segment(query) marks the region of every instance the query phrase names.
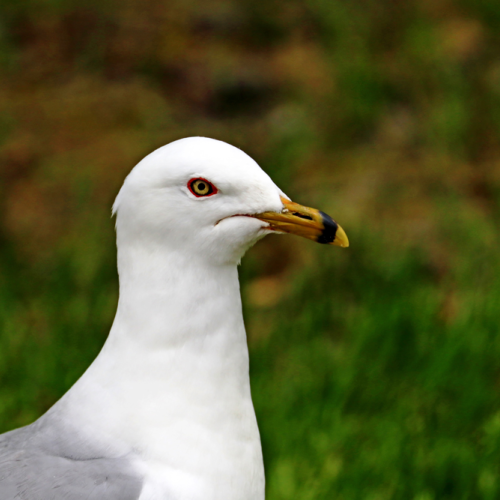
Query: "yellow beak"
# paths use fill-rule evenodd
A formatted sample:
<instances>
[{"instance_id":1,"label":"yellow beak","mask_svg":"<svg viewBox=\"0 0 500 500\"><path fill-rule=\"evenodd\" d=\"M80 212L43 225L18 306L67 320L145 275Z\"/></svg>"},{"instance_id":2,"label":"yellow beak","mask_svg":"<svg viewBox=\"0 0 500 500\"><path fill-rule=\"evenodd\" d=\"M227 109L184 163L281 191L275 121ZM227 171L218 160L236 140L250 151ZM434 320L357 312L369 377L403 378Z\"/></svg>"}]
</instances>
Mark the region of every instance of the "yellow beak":
<instances>
[{"instance_id":1,"label":"yellow beak","mask_svg":"<svg viewBox=\"0 0 500 500\"><path fill-rule=\"evenodd\" d=\"M320 243L334 245L342 247L349 247L349 242L347 236L343 229L328 215L316 209L303 206L281 197L284 207L281 212L266 212L252 216L268 223L270 229L278 232L294 234L307 238Z\"/></svg>"}]
</instances>

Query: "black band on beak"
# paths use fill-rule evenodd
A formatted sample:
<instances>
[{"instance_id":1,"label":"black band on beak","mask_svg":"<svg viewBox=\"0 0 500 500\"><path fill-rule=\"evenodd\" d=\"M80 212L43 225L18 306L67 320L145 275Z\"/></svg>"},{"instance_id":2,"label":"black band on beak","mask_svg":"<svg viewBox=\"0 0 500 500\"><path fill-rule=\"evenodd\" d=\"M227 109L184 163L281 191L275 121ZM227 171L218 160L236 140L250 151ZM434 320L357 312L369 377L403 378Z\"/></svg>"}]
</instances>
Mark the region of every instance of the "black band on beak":
<instances>
[{"instance_id":1,"label":"black band on beak","mask_svg":"<svg viewBox=\"0 0 500 500\"><path fill-rule=\"evenodd\" d=\"M332 243L335 239L338 227L338 225L330 216L320 210L319 213L321 215L324 228L321 234L317 240L318 243L327 244Z\"/></svg>"}]
</instances>

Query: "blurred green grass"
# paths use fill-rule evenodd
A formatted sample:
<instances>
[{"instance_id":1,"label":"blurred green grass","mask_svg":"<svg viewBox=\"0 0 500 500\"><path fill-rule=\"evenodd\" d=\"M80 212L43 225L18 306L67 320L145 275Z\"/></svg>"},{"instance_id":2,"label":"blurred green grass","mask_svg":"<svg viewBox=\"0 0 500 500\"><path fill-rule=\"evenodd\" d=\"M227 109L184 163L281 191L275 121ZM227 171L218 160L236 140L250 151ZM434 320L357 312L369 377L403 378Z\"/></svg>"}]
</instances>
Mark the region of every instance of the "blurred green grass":
<instances>
[{"instance_id":1,"label":"blurred green grass","mask_svg":"<svg viewBox=\"0 0 500 500\"><path fill-rule=\"evenodd\" d=\"M263 440L269 500L304 499L386 500L497 499L500 495L500 342L497 328L500 293L499 223L500 219L500 9L495 0L417 1L242 1L171 2L130 0L124 3L59 0L42 3L25 0L0 3L0 432L33 421L65 392L97 355L111 324L117 299L113 221L108 217L112 200L129 168L154 148L185 135L207 135L233 143L251 154L293 199L330 212L345 228L352 244L348 250L327 248L290 237L269 237L250 251L240 270L251 357L252 388Z\"/></svg>"},{"instance_id":2,"label":"blurred green grass","mask_svg":"<svg viewBox=\"0 0 500 500\"><path fill-rule=\"evenodd\" d=\"M260 420L269 471L270 498L451 498L496 498L500 492L497 478L500 448L498 396L499 350L497 310L500 298L497 278L491 276L495 249L482 250L488 263L454 273L452 279L459 283L451 289L458 303L451 319L446 294L450 283L441 285L435 272L419 251L391 252L375 234L354 234L350 255L340 257L323 252L294 285L294 293L276 313L273 335L252 350L253 392Z\"/></svg>"}]
</instances>

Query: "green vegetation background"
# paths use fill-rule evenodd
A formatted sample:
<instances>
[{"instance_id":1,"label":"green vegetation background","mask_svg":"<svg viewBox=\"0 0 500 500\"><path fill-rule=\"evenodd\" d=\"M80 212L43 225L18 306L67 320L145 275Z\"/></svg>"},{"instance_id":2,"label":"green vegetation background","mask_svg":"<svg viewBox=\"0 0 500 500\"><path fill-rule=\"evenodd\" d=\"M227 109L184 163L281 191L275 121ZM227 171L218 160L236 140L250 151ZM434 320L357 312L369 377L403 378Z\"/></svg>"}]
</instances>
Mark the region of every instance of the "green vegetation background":
<instances>
[{"instance_id":1,"label":"green vegetation background","mask_svg":"<svg viewBox=\"0 0 500 500\"><path fill-rule=\"evenodd\" d=\"M269 500L389 500L500 499L500 337L498 332L500 297L500 5L497 0L288 0L100 0L2 0L0 10L0 431L29 423L52 405L77 379L99 351L112 321L117 298L114 237L110 206L125 175L137 161L156 147L183 136L204 135L231 142L251 154L294 200L324 209L343 225L352 243L346 251L288 237L268 237L249 252L240 270L251 354L252 387L264 445Z\"/></svg>"}]
</instances>

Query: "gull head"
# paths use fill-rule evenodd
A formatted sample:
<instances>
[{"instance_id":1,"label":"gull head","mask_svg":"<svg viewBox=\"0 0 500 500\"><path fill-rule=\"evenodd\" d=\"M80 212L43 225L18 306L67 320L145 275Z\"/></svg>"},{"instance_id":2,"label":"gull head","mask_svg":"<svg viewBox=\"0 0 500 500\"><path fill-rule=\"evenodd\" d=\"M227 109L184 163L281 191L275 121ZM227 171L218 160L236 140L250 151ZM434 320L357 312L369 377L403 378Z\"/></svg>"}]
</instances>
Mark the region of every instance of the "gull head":
<instances>
[{"instance_id":1,"label":"gull head","mask_svg":"<svg viewBox=\"0 0 500 500\"><path fill-rule=\"evenodd\" d=\"M293 203L289 199L253 159L239 149L221 141L199 137L193 137L176 141L158 149L144 158L128 175L114 203L113 210L117 217L116 226L119 245L146 246L152 252L165 250L184 253L194 259L199 258L215 263L237 263L248 248L265 235L273 232L292 233L323 243L328 243L340 246L348 246L348 241L342 228L323 212Z\"/></svg>"}]
</instances>

